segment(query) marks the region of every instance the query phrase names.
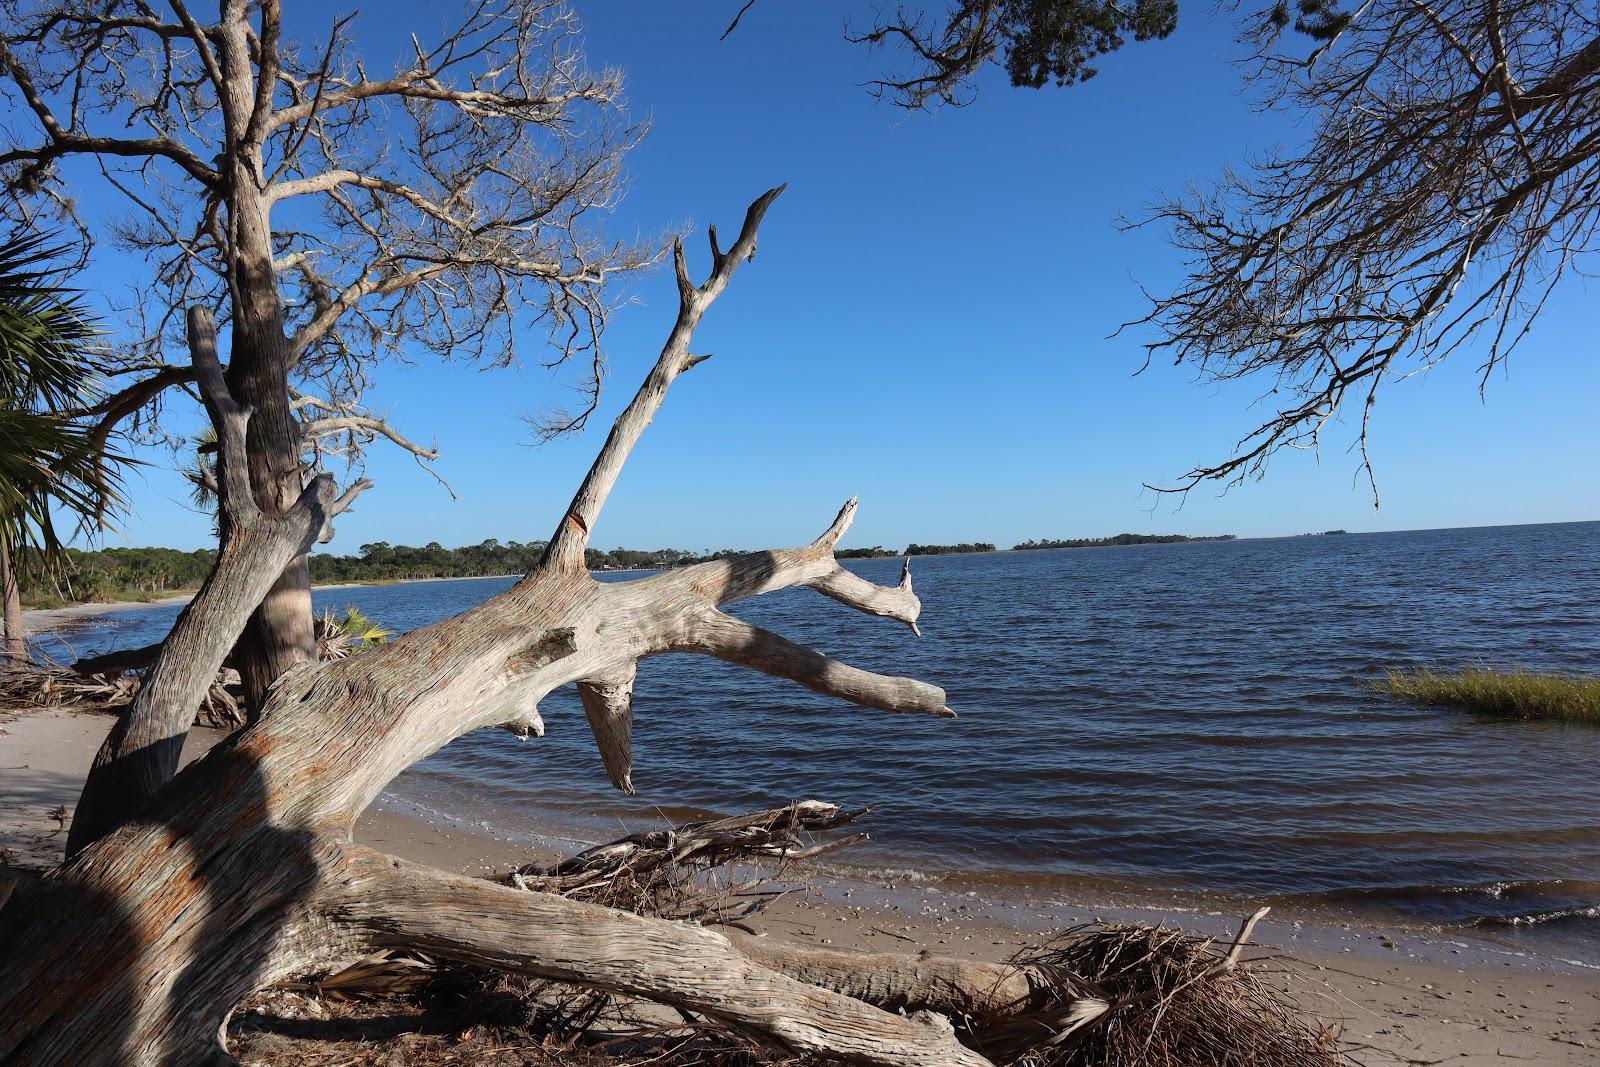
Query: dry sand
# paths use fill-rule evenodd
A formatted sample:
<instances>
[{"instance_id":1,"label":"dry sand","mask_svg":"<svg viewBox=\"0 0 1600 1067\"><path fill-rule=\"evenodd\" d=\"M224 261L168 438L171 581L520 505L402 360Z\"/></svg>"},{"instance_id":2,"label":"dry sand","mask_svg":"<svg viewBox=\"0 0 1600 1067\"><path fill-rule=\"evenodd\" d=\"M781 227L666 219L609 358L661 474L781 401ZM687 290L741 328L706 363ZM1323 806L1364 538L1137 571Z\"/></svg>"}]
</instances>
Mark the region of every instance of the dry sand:
<instances>
[{"instance_id":1,"label":"dry sand","mask_svg":"<svg viewBox=\"0 0 1600 1067\"><path fill-rule=\"evenodd\" d=\"M1309 1006L1342 1027L1360 1062L1378 1067L1523 1063L1565 1065L1600 1063L1600 971L1517 955L1494 945L1450 937L1270 920L1256 930L1261 956L1293 957L1303 974L1297 984ZM754 922L761 936L885 952L932 951L1001 960L1044 933L1097 918L1156 920L1156 912L1097 913L1061 904L995 899L947 890L922 890L819 879L814 885L781 900ZM74 805L82 778L110 721L102 715L52 711L0 714L0 843L12 862L38 867L59 859L63 822L50 812ZM366 844L440 867L476 874L530 858L504 843L388 810L376 809L362 816L356 836ZM1198 932L1228 937L1237 917L1178 911L1162 918ZM216 742L215 734L196 730L184 752L189 759Z\"/></svg>"},{"instance_id":2,"label":"dry sand","mask_svg":"<svg viewBox=\"0 0 1600 1067\"><path fill-rule=\"evenodd\" d=\"M72 604L57 608L37 608L24 611L23 616L25 632L31 634L55 631L73 628L96 616L113 612L187 603L193 597L189 592L150 601L125 601Z\"/></svg>"}]
</instances>

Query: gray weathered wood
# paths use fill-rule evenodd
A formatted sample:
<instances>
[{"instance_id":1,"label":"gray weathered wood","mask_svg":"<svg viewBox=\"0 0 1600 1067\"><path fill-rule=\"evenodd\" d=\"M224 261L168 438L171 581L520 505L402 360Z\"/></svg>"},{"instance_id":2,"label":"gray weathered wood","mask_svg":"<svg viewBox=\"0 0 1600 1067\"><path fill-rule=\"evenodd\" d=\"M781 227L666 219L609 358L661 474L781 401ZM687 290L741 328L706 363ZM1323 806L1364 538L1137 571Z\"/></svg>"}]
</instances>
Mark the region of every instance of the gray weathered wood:
<instances>
[{"instance_id":1,"label":"gray weathered wood","mask_svg":"<svg viewBox=\"0 0 1600 1067\"><path fill-rule=\"evenodd\" d=\"M725 657L864 705L948 715L941 689L844 666L771 634L749 630L720 609L737 600L784 588L811 586L849 605L914 625L920 608L908 584L883 590L841 572L833 550L855 510L850 502L820 538L802 547L750 553L620 583L598 583L580 566L586 535L633 444L683 365L694 322L754 247L756 226L778 189L753 204L739 239L726 256L713 246L713 275L702 287L689 284L680 251L680 315L662 358L614 429L540 566L507 591L463 613L361 655L292 669L274 685L256 719L43 881L0 906L0 1063L148 1066L226 1061L220 1038L233 1005L262 985L379 947L397 945L651 998L720 1018L782 1046L886 1067L987 1062L955 1042L950 1029L869 1005L877 987L900 999L923 978L846 982L816 958L778 960L801 975L834 976L817 985L760 965L715 932L415 867L351 844L354 821L398 773L466 732L490 726L537 734L541 699L565 684L580 685L610 777L631 788L629 688L640 659L685 652ZM196 316L198 380L219 428L226 516L234 528L216 570L177 624L139 697L148 702L97 767L88 788L134 772L142 789L168 777L193 708L230 648L239 625L294 553L304 551L339 506L329 482L318 480L287 513L276 516L251 498L236 455L248 414L225 387ZM996 976L983 969L938 978L945 985ZM970 990L937 1002L953 1005L983 994Z\"/></svg>"}]
</instances>

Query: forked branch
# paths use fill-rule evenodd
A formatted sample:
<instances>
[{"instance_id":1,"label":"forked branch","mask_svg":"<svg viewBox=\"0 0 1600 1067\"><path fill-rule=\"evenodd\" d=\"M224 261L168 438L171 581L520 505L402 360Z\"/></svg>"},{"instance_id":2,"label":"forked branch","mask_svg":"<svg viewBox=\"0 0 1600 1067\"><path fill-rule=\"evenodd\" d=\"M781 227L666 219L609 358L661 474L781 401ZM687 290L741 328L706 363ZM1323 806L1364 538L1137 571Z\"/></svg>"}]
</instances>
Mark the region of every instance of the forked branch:
<instances>
[{"instance_id":1,"label":"forked branch","mask_svg":"<svg viewBox=\"0 0 1600 1067\"><path fill-rule=\"evenodd\" d=\"M946 697L942 689L914 679L881 675L846 665L787 639L716 610L699 619L692 629L688 649L791 680L817 692L838 697L860 705L895 712L918 712L944 717L956 715L945 705Z\"/></svg>"},{"instance_id":2,"label":"forked branch","mask_svg":"<svg viewBox=\"0 0 1600 1067\"><path fill-rule=\"evenodd\" d=\"M230 523L237 527L249 526L261 516L250 483L246 445L246 431L251 412L250 406L239 404L228 388L218 356L216 332L211 312L207 307L195 303L187 311L187 332L194 373L201 397L217 434L217 468L220 506Z\"/></svg>"},{"instance_id":3,"label":"forked branch","mask_svg":"<svg viewBox=\"0 0 1600 1067\"><path fill-rule=\"evenodd\" d=\"M907 624L917 636L921 636L917 623L921 607L920 601L913 592L909 556L904 562L900 581L896 587L882 587L866 581L837 563L824 575L807 583L812 589L866 613L899 620ZM857 508L857 498L852 497L844 506L832 525L818 540L817 545L827 544L830 554L852 522Z\"/></svg>"},{"instance_id":4,"label":"forked branch","mask_svg":"<svg viewBox=\"0 0 1600 1067\"><path fill-rule=\"evenodd\" d=\"M781 185L763 194L749 207L738 238L727 254L718 254L713 236L713 269L705 281L697 286L690 280L681 241L674 243L674 260L680 298L678 317L658 360L627 408L616 420L605 443L549 543L540 565L540 569L581 572L591 530L631 451L660 408L669 387L678 375L702 360L689 352L690 340L704 312L724 290L739 264L754 257L759 226L768 208L786 187Z\"/></svg>"}]
</instances>

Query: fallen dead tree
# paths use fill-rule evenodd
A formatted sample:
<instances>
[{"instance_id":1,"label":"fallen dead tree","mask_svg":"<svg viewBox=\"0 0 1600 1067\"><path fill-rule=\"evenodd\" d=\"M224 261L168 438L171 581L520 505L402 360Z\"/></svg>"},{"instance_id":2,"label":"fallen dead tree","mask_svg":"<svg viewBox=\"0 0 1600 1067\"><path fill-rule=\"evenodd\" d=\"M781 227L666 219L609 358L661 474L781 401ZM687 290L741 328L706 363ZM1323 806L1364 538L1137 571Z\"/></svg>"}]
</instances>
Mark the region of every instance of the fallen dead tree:
<instances>
[{"instance_id":1,"label":"fallen dead tree","mask_svg":"<svg viewBox=\"0 0 1600 1067\"><path fill-rule=\"evenodd\" d=\"M211 579L181 615L129 713L101 752L73 825L70 862L0 911L0 1059L16 1063L161 1064L227 1061L219 1036L233 1007L255 990L323 963L396 947L650 999L705 1015L784 1048L885 1065L985 1063L933 1020L903 1016L760 965L715 931L652 919L416 866L351 844L353 820L396 774L465 731L498 726L528 737L543 731L538 701L557 686L576 684L612 781L631 790L631 688L638 659L666 653L708 654L885 711L950 715L940 688L846 666L722 612L732 601L782 588L806 586L860 610L914 624L920 607L907 575L897 587L877 587L841 568L832 551L854 516L854 501L809 545L747 554L623 583L599 584L582 567L588 535L628 456L678 375L702 361L688 347L700 318L754 251L760 221L780 189L758 198L726 252L711 235L712 269L703 283L691 282L682 245L674 249L681 307L655 367L612 430L551 540L541 565L504 595L358 657L292 669L273 688L258 719L176 779L176 754L197 703L248 616L282 568L318 536L359 487L339 495L327 478L313 483L299 506L271 519L254 507L243 440L250 413L229 394L205 315L189 319L197 383L218 431L220 503L229 537Z\"/></svg>"},{"instance_id":2,"label":"fallen dead tree","mask_svg":"<svg viewBox=\"0 0 1600 1067\"><path fill-rule=\"evenodd\" d=\"M468 731L496 726L530 738L544 732L538 702L557 687L576 685L610 780L632 792L631 693L639 659L680 652L721 658L867 707L949 717L944 691L924 682L855 669L725 613L731 602L785 588L807 587L855 609L915 627L921 606L907 570L894 587L875 586L841 567L833 552L856 512L853 499L811 544L745 554L619 583L597 583L582 565L589 535L626 459L678 376L703 361L688 346L703 314L756 249L757 230L781 187L757 199L726 252L710 232L710 275L693 283L682 244L675 247L678 317L657 362L614 426L534 571L499 597L358 656L293 668L275 684L256 720L175 778L178 753L195 709L248 617L287 562L306 549L362 486L338 494L329 478L313 480L297 505L271 518L255 506L243 441L251 413L230 394L206 314L191 310L189 325L197 384L218 431L219 498L228 535L214 573L177 621L134 702L100 752L74 819L66 865L14 893L0 910L0 1063L157 1066L233 1062L222 1042L230 1013L250 993L299 974L392 949L657 1002L787 1052L888 1067L979 1066L992 1061L959 1040L952 1018L1000 1019L1055 1011L1060 1034L1116 1007L1095 989L1061 983L1061 972L928 956L848 954L727 937L715 930L434 870L353 844L354 820L398 773Z\"/></svg>"},{"instance_id":3,"label":"fallen dead tree","mask_svg":"<svg viewBox=\"0 0 1600 1067\"><path fill-rule=\"evenodd\" d=\"M76 660L70 665L70 670L82 676L119 675L132 671L142 671L148 669L154 662L161 649L161 642L129 649L121 649Z\"/></svg>"}]
</instances>

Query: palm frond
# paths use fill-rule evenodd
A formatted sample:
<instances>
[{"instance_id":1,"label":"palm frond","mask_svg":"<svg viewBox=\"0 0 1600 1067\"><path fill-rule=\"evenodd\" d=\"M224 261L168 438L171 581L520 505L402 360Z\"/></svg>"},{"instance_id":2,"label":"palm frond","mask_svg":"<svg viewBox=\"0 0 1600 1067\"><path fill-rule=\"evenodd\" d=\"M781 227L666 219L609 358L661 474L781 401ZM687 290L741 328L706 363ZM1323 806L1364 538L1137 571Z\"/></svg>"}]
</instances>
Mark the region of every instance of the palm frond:
<instances>
[{"instance_id":1,"label":"palm frond","mask_svg":"<svg viewBox=\"0 0 1600 1067\"><path fill-rule=\"evenodd\" d=\"M81 293L55 283L59 272L50 265L65 248L47 244L48 234L15 234L0 242L0 393L15 406L30 409L61 410L82 405L98 397L104 388L95 340L103 334L83 305Z\"/></svg>"},{"instance_id":2,"label":"palm frond","mask_svg":"<svg viewBox=\"0 0 1600 1067\"><path fill-rule=\"evenodd\" d=\"M325 660L345 658L357 652L369 650L387 641L394 633L352 607L347 607L345 616L341 618L328 609L316 618L314 627L319 659Z\"/></svg>"},{"instance_id":3,"label":"palm frond","mask_svg":"<svg viewBox=\"0 0 1600 1067\"><path fill-rule=\"evenodd\" d=\"M119 468L132 460L104 447L87 426L65 414L103 395L102 371L96 339L102 333L82 305L81 294L56 284L61 272L51 264L63 249L49 244L49 235L22 232L0 241L0 541L7 552L33 548L45 565L59 566L64 540L56 525L56 514L75 517L78 533L105 527L110 513L123 505Z\"/></svg>"}]
</instances>

